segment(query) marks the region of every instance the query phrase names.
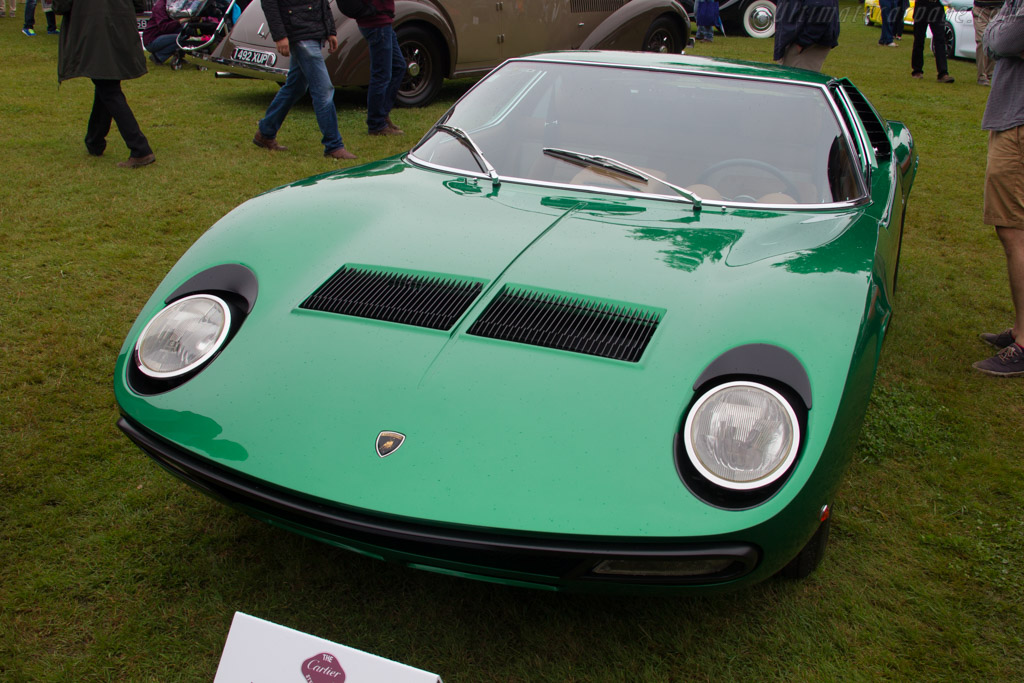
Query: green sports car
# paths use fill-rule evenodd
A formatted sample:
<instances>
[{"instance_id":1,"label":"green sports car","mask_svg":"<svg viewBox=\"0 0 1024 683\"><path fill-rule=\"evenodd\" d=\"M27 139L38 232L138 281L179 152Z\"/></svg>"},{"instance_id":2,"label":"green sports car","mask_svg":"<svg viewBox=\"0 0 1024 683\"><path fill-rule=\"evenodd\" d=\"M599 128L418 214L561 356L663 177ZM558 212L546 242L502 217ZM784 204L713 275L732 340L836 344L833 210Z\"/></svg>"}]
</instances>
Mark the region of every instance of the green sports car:
<instances>
[{"instance_id":1,"label":"green sports car","mask_svg":"<svg viewBox=\"0 0 1024 683\"><path fill-rule=\"evenodd\" d=\"M177 263L142 310L120 353L114 378L122 430L168 471L210 495L274 525L373 557L449 574L546 589L685 592L739 587L780 573L802 577L818 566L828 537L831 505L864 416L892 306L906 203L918 161L907 128L882 118L850 81L762 64L626 52L565 52L509 60L471 88L407 154L295 182L247 201L215 224Z\"/></svg>"}]
</instances>

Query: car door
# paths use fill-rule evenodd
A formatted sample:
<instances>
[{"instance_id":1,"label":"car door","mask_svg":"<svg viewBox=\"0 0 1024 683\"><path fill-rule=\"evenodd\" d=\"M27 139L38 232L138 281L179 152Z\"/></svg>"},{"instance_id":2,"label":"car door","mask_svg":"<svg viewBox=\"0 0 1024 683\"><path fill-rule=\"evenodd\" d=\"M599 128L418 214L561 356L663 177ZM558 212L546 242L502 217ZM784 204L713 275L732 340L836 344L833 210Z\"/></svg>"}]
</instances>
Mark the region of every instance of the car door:
<instances>
[{"instance_id":1,"label":"car door","mask_svg":"<svg viewBox=\"0 0 1024 683\"><path fill-rule=\"evenodd\" d=\"M503 59L546 50L577 49L591 31L616 10L623 6L627 0L497 0L501 22L501 55Z\"/></svg>"},{"instance_id":2,"label":"car door","mask_svg":"<svg viewBox=\"0 0 1024 683\"><path fill-rule=\"evenodd\" d=\"M471 71L477 68L491 68L501 61L500 42L500 0L445 0L443 6L450 18L455 31L458 53L456 59L458 71Z\"/></svg>"}]
</instances>

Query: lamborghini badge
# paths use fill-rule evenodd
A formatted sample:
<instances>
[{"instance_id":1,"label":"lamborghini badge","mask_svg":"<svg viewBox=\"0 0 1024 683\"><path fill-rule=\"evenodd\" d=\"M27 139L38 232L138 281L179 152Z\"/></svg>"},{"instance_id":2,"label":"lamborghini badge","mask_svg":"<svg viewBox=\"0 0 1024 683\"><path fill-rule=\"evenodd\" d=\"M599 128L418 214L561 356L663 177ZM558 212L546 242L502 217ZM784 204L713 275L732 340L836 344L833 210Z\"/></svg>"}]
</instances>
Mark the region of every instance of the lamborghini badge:
<instances>
[{"instance_id":1,"label":"lamborghini badge","mask_svg":"<svg viewBox=\"0 0 1024 683\"><path fill-rule=\"evenodd\" d=\"M381 431L376 440L376 451L379 457L383 458L394 452L403 444L405 437L403 434L391 431Z\"/></svg>"}]
</instances>

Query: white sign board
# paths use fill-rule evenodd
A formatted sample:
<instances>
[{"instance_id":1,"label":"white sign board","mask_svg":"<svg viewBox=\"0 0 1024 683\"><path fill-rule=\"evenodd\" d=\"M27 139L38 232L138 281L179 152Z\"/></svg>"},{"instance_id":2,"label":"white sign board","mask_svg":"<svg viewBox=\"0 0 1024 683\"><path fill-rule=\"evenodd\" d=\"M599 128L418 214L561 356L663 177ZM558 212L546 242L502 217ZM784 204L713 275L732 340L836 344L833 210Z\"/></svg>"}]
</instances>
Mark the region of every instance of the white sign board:
<instances>
[{"instance_id":1,"label":"white sign board","mask_svg":"<svg viewBox=\"0 0 1024 683\"><path fill-rule=\"evenodd\" d=\"M335 643L241 613L236 611L213 683L442 683L437 675Z\"/></svg>"}]
</instances>

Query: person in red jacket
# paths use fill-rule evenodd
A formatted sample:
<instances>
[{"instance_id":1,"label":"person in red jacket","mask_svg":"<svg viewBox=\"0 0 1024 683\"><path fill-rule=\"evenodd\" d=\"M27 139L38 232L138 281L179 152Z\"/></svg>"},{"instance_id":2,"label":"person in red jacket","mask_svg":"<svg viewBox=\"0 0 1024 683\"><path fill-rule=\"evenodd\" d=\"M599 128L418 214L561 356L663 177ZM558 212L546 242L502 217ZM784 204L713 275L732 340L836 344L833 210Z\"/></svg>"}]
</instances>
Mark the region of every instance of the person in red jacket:
<instances>
[{"instance_id":1,"label":"person in red jacket","mask_svg":"<svg viewBox=\"0 0 1024 683\"><path fill-rule=\"evenodd\" d=\"M391 121L390 115L407 68L393 25L395 0L372 0L371 4L377 13L356 19L360 32L369 44L371 74L367 98L367 126L370 135L400 135L404 132Z\"/></svg>"}]
</instances>

